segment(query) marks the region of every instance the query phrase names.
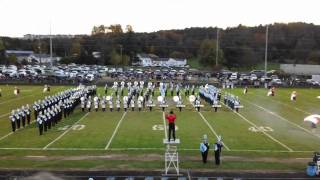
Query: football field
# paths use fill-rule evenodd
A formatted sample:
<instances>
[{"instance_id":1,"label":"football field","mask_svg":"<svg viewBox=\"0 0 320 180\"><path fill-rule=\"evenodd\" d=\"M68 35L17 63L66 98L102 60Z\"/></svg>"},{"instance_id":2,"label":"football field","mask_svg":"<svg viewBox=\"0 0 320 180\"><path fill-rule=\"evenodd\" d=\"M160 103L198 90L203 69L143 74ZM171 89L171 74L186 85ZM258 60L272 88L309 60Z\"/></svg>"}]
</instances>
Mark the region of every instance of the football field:
<instances>
[{"instance_id":1,"label":"football field","mask_svg":"<svg viewBox=\"0 0 320 180\"><path fill-rule=\"evenodd\" d=\"M152 112L145 108L142 112L127 110L129 111L111 112L107 108L106 112L98 111L82 112L78 106L73 114L60 122L50 130L39 136L39 132L35 122L13 133L11 131L11 125L8 117L11 110L27 104L32 105L34 101L71 87L65 86L53 86L50 93L42 93L43 86L20 86L21 94L16 97L13 93L14 86L7 86L1 85L2 95L0 99L0 157L0 167L8 167L17 168L21 167L34 168L88 168L97 169L112 168L116 169L139 168L161 169L164 165L163 156L165 149L162 140L167 137L167 128L164 116L171 108L177 114L176 133L181 142L178 148L181 159L181 168L209 169L214 168L213 163L206 166L202 165L199 149L199 144L204 134L208 135L210 144L215 143L217 136L221 135L224 144L221 169L267 169L304 170L306 165L311 159L314 151L320 151L320 129L312 130L310 124L302 121L306 116L319 113L320 99L315 98L320 95L320 89L293 89L277 88L275 97L267 97L267 89L249 89L248 94L244 95L242 88L223 90L222 96L226 91L239 96L241 103L244 107L238 112L232 111L221 102L222 106L216 113L203 99L204 108L199 112L190 104L187 97L183 100L186 107L180 113L175 106L171 96L166 98L170 107L164 112L158 107L154 108ZM296 103L290 100L290 93L295 90L298 94ZM103 87L98 87L98 94L104 95ZM211 145L209 159L213 162L213 153ZM156 103L157 92L154 99Z\"/></svg>"}]
</instances>

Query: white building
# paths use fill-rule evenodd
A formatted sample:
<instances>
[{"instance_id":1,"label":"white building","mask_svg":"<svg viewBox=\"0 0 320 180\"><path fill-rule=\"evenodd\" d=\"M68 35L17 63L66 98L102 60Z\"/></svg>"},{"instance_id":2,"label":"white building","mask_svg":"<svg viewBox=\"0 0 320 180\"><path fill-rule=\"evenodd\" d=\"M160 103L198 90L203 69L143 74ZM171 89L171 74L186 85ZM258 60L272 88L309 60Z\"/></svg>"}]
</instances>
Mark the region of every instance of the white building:
<instances>
[{"instance_id":1,"label":"white building","mask_svg":"<svg viewBox=\"0 0 320 180\"><path fill-rule=\"evenodd\" d=\"M33 54L29 56L27 60L30 63L35 63L48 64L52 62L53 63L60 61L61 58L59 57L52 57L52 60L50 56L51 55L45 54Z\"/></svg>"},{"instance_id":2,"label":"white building","mask_svg":"<svg viewBox=\"0 0 320 180\"><path fill-rule=\"evenodd\" d=\"M157 66L174 67L183 67L187 65L187 59L169 58L160 58L157 56L153 54L138 54L137 57L140 65L145 67L152 66Z\"/></svg>"},{"instance_id":3,"label":"white building","mask_svg":"<svg viewBox=\"0 0 320 180\"><path fill-rule=\"evenodd\" d=\"M6 50L5 53L6 57L12 56L12 55L16 56L18 62L22 62L23 60L27 60L29 56L34 54L34 52L32 51L15 50L14 50Z\"/></svg>"}]
</instances>

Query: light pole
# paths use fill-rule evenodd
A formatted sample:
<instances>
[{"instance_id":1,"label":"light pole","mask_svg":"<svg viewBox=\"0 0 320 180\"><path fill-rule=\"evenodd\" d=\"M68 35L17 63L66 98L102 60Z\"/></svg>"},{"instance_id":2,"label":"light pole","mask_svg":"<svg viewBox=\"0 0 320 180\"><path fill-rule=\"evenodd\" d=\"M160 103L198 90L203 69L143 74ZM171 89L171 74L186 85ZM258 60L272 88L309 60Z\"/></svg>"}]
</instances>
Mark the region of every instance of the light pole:
<instances>
[{"instance_id":1,"label":"light pole","mask_svg":"<svg viewBox=\"0 0 320 180\"><path fill-rule=\"evenodd\" d=\"M216 58L215 65L218 66L218 62L219 48L219 28L217 28L216 44Z\"/></svg>"},{"instance_id":2,"label":"light pole","mask_svg":"<svg viewBox=\"0 0 320 180\"><path fill-rule=\"evenodd\" d=\"M40 63L39 61L40 65L42 65L41 52L41 47L40 34L38 37L38 46L39 52L39 56L40 60L39 58Z\"/></svg>"},{"instance_id":3,"label":"light pole","mask_svg":"<svg viewBox=\"0 0 320 180\"><path fill-rule=\"evenodd\" d=\"M123 47L122 45L119 45L120 47L121 61L121 63L123 63L123 59L122 55Z\"/></svg>"},{"instance_id":4,"label":"light pole","mask_svg":"<svg viewBox=\"0 0 320 180\"><path fill-rule=\"evenodd\" d=\"M265 77L267 74L267 62L268 48L268 34L269 28L267 24L266 27L266 33L265 38L266 36L265 47L265 68L264 66L265 70L264 68L265 72Z\"/></svg>"}]
</instances>

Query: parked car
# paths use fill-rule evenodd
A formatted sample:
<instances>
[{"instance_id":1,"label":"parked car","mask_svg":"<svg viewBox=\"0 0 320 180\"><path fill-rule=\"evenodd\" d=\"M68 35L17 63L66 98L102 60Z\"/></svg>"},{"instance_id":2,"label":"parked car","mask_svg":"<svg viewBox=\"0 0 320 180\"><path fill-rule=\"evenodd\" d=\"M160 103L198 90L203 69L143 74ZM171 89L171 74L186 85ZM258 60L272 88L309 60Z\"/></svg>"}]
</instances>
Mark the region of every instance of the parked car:
<instances>
[{"instance_id":1,"label":"parked car","mask_svg":"<svg viewBox=\"0 0 320 180\"><path fill-rule=\"evenodd\" d=\"M258 78L256 74L251 74L250 76L250 80L253 81L257 80Z\"/></svg>"},{"instance_id":2,"label":"parked car","mask_svg":"<svg viewBox=\"0 0 320 180\"><path fill-rule=\"evenodd\" d=\"M319 82L312 79L307 79L306 82L307 84L315 86L319 86L320 84Z\"/></svg>"},{"instance_id":3,"label":"parked car","mask_svg":"<svg viewBox=\"0 0 320 180\"><path fill-rule=\"evenodd\" d=\"M230 77L229 76L229 80L237 80L238 78L238 73L232 73Z\"/></svg>"},{"instance_id":4,"label":"parked car","mask_svg":"<svg viewBox=\"0 0 320 180\"><path fill-rule=\"evenodd\" d=\"M279 79L272 79L271 83L272 82L274 84L278 85L282 85L282 81Z\"/></svg>"},{"instance_id":5,"label":"parked car","mask_svg":"<svg viewBox=\"0 0 320 180\"><path fill-rule=\"evenodd\" d=\"M89 81L93 81L95 77L93 74L87 74L85 78Z\"/></svg>"}]
</instances>

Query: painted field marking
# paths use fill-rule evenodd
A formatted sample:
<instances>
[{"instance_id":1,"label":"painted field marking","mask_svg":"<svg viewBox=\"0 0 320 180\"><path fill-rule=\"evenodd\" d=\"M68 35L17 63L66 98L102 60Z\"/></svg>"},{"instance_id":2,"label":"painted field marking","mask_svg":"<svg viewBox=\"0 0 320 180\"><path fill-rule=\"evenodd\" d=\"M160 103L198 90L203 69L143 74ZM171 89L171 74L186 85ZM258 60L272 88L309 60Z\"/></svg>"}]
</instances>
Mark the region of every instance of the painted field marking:
<instances>
[{"instance_id":1,"label":"painted field marking","mask_svg":"<svg viewBox=\"0 0 320 180\"><path fill-rule=\"evenodd\" d=\"M1 103L0 104L0 105L6 103L6 102L15 100L22 99L28 96L34 96L34 94L29 95L25 96L24 96L17 99L10 99L12 100L5 101ZM8 113L1 115L0 114L0 118L2 118L10 114L12 112L8 112ZM59 89L61 89L60 87ZM14 109L15 109L15 108L14 107Z\"/></svg>"},{"instance_id":2,"label":"painted field marking","mask_svg":"<svg viewBox=\"0 0 320 180\"><path fill-rule=\"evenodd\" d=\"M21 127L20 129L16 129L16 131L14 132L20 131L26 127L29 126L37 121L31 121L30 124L25 126L25 127ZM11 132L9 133L4 136L0 138L0 141L4 139L13 134L15 133L13 132Z\"/></svg>"},{"instance_id":3,"label":"painted field marking","mask_svg":"<svg viewBox=\"0 0 320 180\"><path fill-rule=\"evenodd\" d=\"M163 150L166 148L110 148L107 150L103 148L49 148L45 149L41 148L0 148L0 150L32 150L37 151L35 150L42 151L129 151L154 150ZM280 150L272 150L246 149L233 149L229 151L232 152L256 152L275 153L311 153L315 151L305 150L290 151ZM178 150L187 151L199 151L199 149L193 149L183 148Z\"/></svg>"},{"instance_id":4,"label":"painted field marking","mask_svg":"<svg viewBox=\"0 0 320 180\"><path fill-rule=\"evenodd\" d=\"M303 130L308 133L317 137L320 138L320 135L316 134L315 134L311 131L297 124L292 122L281 116L263 107L253 103L247 100L242 99L245 101L250 104L255 106L270 114L279 118L279 119L284 121L294 126Z\"/></svg>"},{"instance_id":5,"label":"painted field marking","mask_svg":"<svg viewBox=\"0 0 320 180\"><path fill-rule=\"evenodd\" d=\"M108 150L112 142L112 141L116 134L124 118L127 113L128 112L124 112L121 118L116 127L116 128L113 133L106 146L106 147L103 149Z\"/></svg>"},{"instance_id":6,"label":"painted field marking","mask_svg":"<svg viewBox=\"0 0 320 180\"><path fill-rule=\"evenodd\" d=\"M165 135L165 139L168 139L167 128L165 117L165 112L163 112L162 119L163 119L163 123Z\"/></svg>"},{"instance_id":7,"label":"painted field marking","mask_svg":"<svg viewBox=\"0 0 320 180\"><path fill-rule=\"evenodd\" d=\"M293 107L292 105L285 103L284 103L280 101L279 101L269 98L266 97L261 95L257 95L259 96L265 99L266 99L270 100L279 104L281 104L288 107L296 110L308 115L313 114L309 112L308 112L296 107Z\"/></svg>"},{"instance_id":8,"label":"painted field marking","mask_svg":"<svg viewBox=\"0 0 320 180\"><path fill-rule=\"evenodd\" d=\"M4 136L0 138L0 141L13 134L13 132L11 132L9 133Z\"/></svg>"},{"instance_id":9,"label":"painted field marking","mask_svg":"<svg viewBox=\"0 0 320 180\"><path fill-rule=\"evenodd\" d=\"M77 131L75 130L79 131L84 129L85 127L85 125L79 124L72 126L71 125L67 125L63 127L59 127L58 130L60 131L64 131L71 127L73 131L74 130Z\"/></svg>"},{"instance_id":10,"label":"painted field marking","mask_svg":"<svg viewBox=\"0 0 320 180\"><path fill-rule=\"evenodd\" d=\"M273 132L274 131L271 127L267 126L259 126L258 129L255 127L252 126L248 128L249 131L254 132L259 132L263 131L268 132Z\"/></svg>"},{"instance_id":11,"label":"painted field marking","mask_svg":"<svg viewBox=\"0 0 320 180\"><path fill-rule=\"evenodd\" d=\"M267 133L263 131L261 131L264 135L268 137L275 142L279 144L286 149L291 152L293 152L293 150L283 143L273 137ZM237 112L232 110L231 108L227 106L223 103L222 104L231 110L240 117L248 123L256 128L258 128L258 126L252 122L250 121L242 115L241 114Z\"/></svg>"},{"instance_id":12,"label":"painted field marking","mask_svg":"<svg viewBox=\"0 0 320 180\"><path fill-rule=\"evenodd\" d=\"M0 105L10 102L23 99L30 96L34 96L36 94L33 94L25 96L12 99L5 101L1 102Z\"/></svg>"},{"instance_id":13,"label":"painted field marking","mask_svg":"<svg viewBox=\"0 0 320 180\"><path fill-rule=\"evenodd\" d=\"M211 131L216 137L217 138L218 138L218 134L216 132L208 122L206 118L203 116L201 112L198 112L198 113L203 120L209 128ZM224 146L226 149L226 150L230 151L230 148L223 142L222 142Z\"/></svg>"},{"instance_id":14,"label":"painted field marking","mask_svg":"<svg viewBox=\"0 0 320 180\"><path fill-rule=\"evenodd\" d=\"M48 144L43 148L45 150L46 149L51 145L60 139L71 130L74 125L75 125L83 119L88 115L89 115L89 112L87 112L84 116L77 121L68 129L64 132L58 137Z\"/></svg>"},{"instance_id":15,"label":"painted field marking","mask_svg":"<svg viewBox=\"0 0 320 180\"><path fill-rule=\"evenodd\" d=\"M153 131L161 131L165 130L164 125L160 124L155 124L157 125L153 125L152 128ZM179 131L177 130L179 129L177 125L175 125L175 131Z\"/></svg>"},{"instance_id":16,"label":"painted field marking","mask_svg":"<svg viewBox=\"0 0 320 180\"><path fill-rule=\"evenodd\" d=\"M0 118L4 117L10 114L10 112L5 114L4 114L0 116Z\"/></svg>"}]
</instances>

